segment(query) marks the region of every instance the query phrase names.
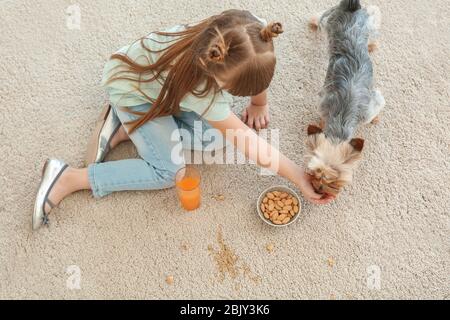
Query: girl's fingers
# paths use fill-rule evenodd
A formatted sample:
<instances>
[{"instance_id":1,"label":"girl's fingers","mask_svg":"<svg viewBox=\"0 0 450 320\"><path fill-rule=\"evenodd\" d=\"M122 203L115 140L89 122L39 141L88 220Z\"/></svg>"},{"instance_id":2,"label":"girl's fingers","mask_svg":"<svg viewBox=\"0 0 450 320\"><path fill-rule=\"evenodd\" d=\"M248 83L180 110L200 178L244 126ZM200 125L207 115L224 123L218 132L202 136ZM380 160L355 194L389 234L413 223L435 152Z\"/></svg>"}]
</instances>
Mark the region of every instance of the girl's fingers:
<instances>
[{"instance_id":1,"label":"girl's fingers","mask_svg":"<svg viewBox=\"0 0 450 320\"><path fill-rule=\"evenodd\" d=\"M335 197L330 195L325 195L317 193L312 187L310 184L307 189L304 192L305 197L311 202L315 204L321 204L321 205L330 203L331 202L335 199Z\"/></svg>"},{"instance_id":2,"label":"girl's fingers","mask_svg":"<svg viewBox=\"0 0 450 320\"><path fill-rule=\"evenodd\" d=\"M261 117L259 120L260 120L261 129L266 129L267 127L265 119L265 117Z\"/></svg>"},{"instance_id":3,"label":"girl's fingers","mask_svg":"<svg viewBox=\"0 0 450 320\"><path fill-rule=\"evenodd\" d=\"M335 197L327 195L319 199L311 199L311 202L317 204L323 205L328 204L334 200L335 200Z\"/></svg>"},{"instance_id":4,"label":"girl's fingers","mask_svg":"<svg viewBox=\"0 0 450 320\"><path fill-rule=\"evenodd\" d=\"M314 204L321 205L325 205L331 202L331 200L327 199L321 199L319 200L312 200L310 201Z\"/></svg>"},{"instance_id":5,"label":"girl's fingers","mask_svg":"<svg viewBox=\"0 0 450 320\"><path fill-rule=\"evenodd\" d=\"M318 204L324 204L328 203L329 200L327 198L323 198L320 194L318 198L316 194L312 195L308 195L307 198L311 203Z\"/></svg>"},{"instance_id":6,"label":"girl's fingers","mask_svg":"<svg viewBox=\"0 0 450 320\"><path fill-rule=\"evenodd\" d=\"M247 109L245 109L242 114L241 120L245 123L247 122L248 114Z\"/></svg>"},{"instance_id":7,"label":"girl's fingers","mask_svg":"<svg viewBox=\"0 0 450 320\"><path fill-rule=\"evenodd\" d=\"M265 115L264 117L266 129L269 125L270 121L270 116L269 115Z\"/></svg>"},{"instance_id":8,"label":"girl's fingers","mask_svg":"<svg viewBox=\"0 0 450 320\"><path fill-rule=\"evenodd\" d=\"M250 115L249 114L247 121L247 123L248 127L253 128L254 128L254 118Z\"/></svg>"},{"instance_id":9,"label":"girl's fingers","mask_svg":"<svg viewBox=\"0 0 450 320\"><path fill-rule=\"evenodd\" d=\"M307 197L313 200L318 200L324 197L323 196L323 195L316 192L315 191L312 185L309 180L309 178L306 179L308 179L306 185L303 186L302 191Z\"/></svg>"},{"instance_id":10,"label":"girl's fingers","mask_svg":"<svg viewBox=\"0 0 450 320\"><path fill-rule=\"evenodd\" d=\"M254 123L255 127L254 127L257 131L261 130L261 123L259 118L255 118L254 121Z\"/></svg>"},{"instance_id":11,"label":"girl's fingers","mask_svg":"<svg viewBox=\"0 0 450 320\"><path fill-rule=\"evenodd\" d=\"M323 198L323 195L313 192L309 194L308 193L308 197L313 200L319 200Z\"/></svg>"},{"instance_id":12,"label":"girl's fingers","mask_svg":"<svg viewBox=\"0 0 450 320\"><path fill-rule=\"evenodd\" d=\"M326 195L320 194L315 191L313 186L311 182L312 177L305 172L304 173L303 178L303 182L300 187L301 190L307 200L314 204L323 205L327 204L334 200L335 196L330 195Z\"/></svg>"}]
</instances>

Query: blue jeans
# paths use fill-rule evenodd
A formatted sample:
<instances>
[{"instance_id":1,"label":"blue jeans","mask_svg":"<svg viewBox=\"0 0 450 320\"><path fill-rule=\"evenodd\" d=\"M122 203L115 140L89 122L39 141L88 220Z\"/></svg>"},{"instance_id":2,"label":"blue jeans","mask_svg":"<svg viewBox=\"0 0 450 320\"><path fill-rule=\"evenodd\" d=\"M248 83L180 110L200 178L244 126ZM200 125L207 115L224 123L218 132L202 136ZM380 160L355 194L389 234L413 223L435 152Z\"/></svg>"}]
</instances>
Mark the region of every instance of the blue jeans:
<instances>
[{"instance_id":1,"label":"blue jeans","mask_svg":"<svg viewBox=\"0 0 450 320\"><path fill-rule=\"evenodd\" d=\"M136 148L141 159L129 159L93 164L88 165L88 177L94 197L99 198L118 191L135 190L155 190L173 187L175 183L175 176L178 170L186 165L182 153L172 151L180 149L181 144L184 149L199 150L198 145L201 149L207 144L202 139L201 131L212 129L210 125L193 112L181 112L177 115L161 117L147 122L129 135ZM112 106L113 111L123 124L139 117L119 108ZM152 108L150 103L132 107L131 110L145 112ZM186 133L190 135L189 139L185 139ZM218 146L223 148L223 140ZM208 141L208 148L212 143Z\"/></svg>"}]
</instances>

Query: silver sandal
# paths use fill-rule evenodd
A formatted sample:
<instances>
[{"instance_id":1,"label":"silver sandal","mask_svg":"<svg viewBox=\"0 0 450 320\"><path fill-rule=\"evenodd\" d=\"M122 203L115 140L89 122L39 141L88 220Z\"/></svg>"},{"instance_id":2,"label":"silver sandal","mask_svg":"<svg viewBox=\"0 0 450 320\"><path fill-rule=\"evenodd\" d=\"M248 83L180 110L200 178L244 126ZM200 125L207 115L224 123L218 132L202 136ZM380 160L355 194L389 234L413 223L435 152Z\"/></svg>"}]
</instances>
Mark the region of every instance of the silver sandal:
<instances>
[{"instance_id":1,"label":"silver sandal","mask_svg":"<svg viewBox=\"0 0 450 320\"><path fill-rule=\"evenodd\" d=\"M34 210L32 218L32 229L35 230L39 229L43 225L48 225L49 221L48 217L48 213L45 212L45 204L47 204L53 209L56 205L48 199L50 192L56 182L61 175L68 166L67 164L60 160L54 159L47 159L43 167L42 172L42 176L40 185L37 194L35 202Z\"/></svg>"}]
</instances>

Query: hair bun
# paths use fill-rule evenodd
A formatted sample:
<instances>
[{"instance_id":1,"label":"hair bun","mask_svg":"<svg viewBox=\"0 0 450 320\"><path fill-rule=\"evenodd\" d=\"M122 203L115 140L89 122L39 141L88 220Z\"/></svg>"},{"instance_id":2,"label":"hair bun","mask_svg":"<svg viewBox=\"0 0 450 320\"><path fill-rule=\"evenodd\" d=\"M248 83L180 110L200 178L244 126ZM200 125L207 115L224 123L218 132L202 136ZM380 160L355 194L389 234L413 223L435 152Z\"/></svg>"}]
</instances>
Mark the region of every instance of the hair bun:
<instances>
[{"instance_id":1,"label":"hair bun","mask_svg":"<svg viewBox=\"0 0 450 320\"><path fill-rule=\"evenodd\" d=\"M215 30L217 34L217 38L213 44L209 47L207 54L209 61L212 61L217 63L219 62L223 62L228 52L229 47L228 47L222 34L218 28L216 26Z\"/></svg>"},{"instance_id":2,"label":"hair bun","mask_svg":"<svg viewBox=\"0 0 450 320\"><path fill-rule=\"evenodd\" d=\"M272 40L272 38L278 37L278 35L283 33L284 31L281 23L277 22L270 22L266 27L262 29L260 34L262 39L267 42L271 40Z\"/></svg>"},{"instance_id":3,"label":"hair bun","mask_svg":"<svg viewBox=\"0 0 450 320\"><path fill-rule=\"evenodd\" d=\"M208 58L213 61L218 62L220 62L224 60L226 53L225 47L219 44L215 44L211 46L208 53Z\"/></svg>"}]
</instances>

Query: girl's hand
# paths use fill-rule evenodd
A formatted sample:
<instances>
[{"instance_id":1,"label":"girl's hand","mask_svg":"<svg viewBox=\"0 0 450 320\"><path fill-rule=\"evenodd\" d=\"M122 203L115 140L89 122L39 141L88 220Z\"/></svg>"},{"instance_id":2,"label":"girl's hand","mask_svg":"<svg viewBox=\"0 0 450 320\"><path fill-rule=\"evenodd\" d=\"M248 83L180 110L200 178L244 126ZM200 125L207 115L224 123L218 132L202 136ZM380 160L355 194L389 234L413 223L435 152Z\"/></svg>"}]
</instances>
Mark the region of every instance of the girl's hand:
<instances>
[{"instance_id":1,"label":"girl's hand","mask_svg":"<svg viewBox=\"0 0 450 320\"><path fill-rule=\"evenodd\" d=\"M266 129L268 127L270 119L269 116L269 107L267 104L263 105L256 105L252 103L243 111L242 117L242 121L248 125L249 127L258 131L262 129Z\"/></svg>"},{"instance_id":2,"label":"girl's hand","mask_svg":"<svg viewBox=\"0 0 450 320\"><path fill-rule=\"evenodd\" d=\"M297 184L303 195L309 202L316 204L320 204L324 205L329 203L336 199L334 198L336 197L329 195L324 195L316 193L312 185L311 181L312 177L305 172L303 170L303 172Z\"/></svg>"}]
</instances>

